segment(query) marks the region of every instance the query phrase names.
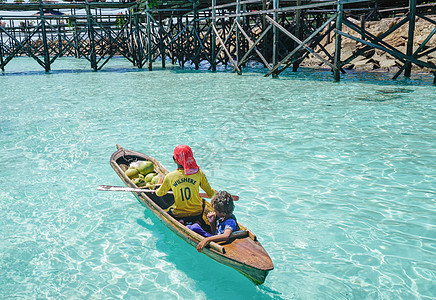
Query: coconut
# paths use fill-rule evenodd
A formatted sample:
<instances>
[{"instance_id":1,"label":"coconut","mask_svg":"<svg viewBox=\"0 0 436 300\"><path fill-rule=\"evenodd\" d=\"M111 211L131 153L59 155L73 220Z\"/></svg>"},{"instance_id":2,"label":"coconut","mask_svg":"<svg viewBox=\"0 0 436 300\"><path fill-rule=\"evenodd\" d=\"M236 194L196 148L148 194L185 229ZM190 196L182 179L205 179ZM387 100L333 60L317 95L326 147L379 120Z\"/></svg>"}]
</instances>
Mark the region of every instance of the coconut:
<instances>
[{"instance_id":1,"label":"coconut","mask_svg":"<svg viewBox=\"0 0 436 300\"><path fill-rule=\"evenodd\" d=\"M145 179L146 182L152 182L153 179L156 175L156 173L150 173L146 175L144 179Z\"/></svg>"},{"instance_id":2,"label":"coconut","mask_svg":"<svg viewBox=\"0 0 436 300\"><path fill-rule=\"evenodd\" d=\"M131 179L133 179L139 177L139 173L138 169L137 169L133 167L129 167L125 172L126 175Z\"/></svg>"},{"instance_id":3,"label":"coconut","mask_svg":"<svg viewBox=\"0 0 436 300\"><path fill-rule=\"evenodd\" d=\"M139 173L143 174L144 175L148 175L146 174L150 173L154 171L154 166L152 162L150 161L145 161L141 163L140 164L138 168Z\"/></svg>"},{"instance_id":4,"label":"coconut","mask_svg":"<svg viewBox=\"0 0 436 300\"><path fill-rule=\"evenodd\" d=\"M145 186L146 184L145 180L141 178L137 177L138 178L134 178L133 181L138 187Z\"/></svg>"}]
</instances>

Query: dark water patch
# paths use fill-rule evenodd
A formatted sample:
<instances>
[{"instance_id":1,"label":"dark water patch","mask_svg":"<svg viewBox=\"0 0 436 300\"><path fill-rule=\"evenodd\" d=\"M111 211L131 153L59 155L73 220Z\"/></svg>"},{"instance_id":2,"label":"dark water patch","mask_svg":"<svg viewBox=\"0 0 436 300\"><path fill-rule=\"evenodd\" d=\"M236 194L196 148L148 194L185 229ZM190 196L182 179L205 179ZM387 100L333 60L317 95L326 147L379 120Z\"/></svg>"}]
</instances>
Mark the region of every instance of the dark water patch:
<instances>
[{"instance_id":1,"label":"dark water patch","mask_svg":"<svg viewBox=\"0 0 436 300\"><path fill-rule=\"evenodd\" d=\"M384 89L379 89L375 90L375 93L371 95L359 96L356 97L356 100L362 101L373 102L382 102L391 101L402 98L403 94L408 94L413 92L415 91L411 89L401 88L386 88Z\"/></svg>"},{"instance_id":2,"label":"dark water patch","mask_svg":"<svg viewBox=\"0 0 436 300\"><path fill-rule=\"evenodd\" d=\"M379 94L395 94L410 93L415 91L411 89L398 88L394 88L396 89L382 89L376 90L376 93Z\"/></svg>"},{"instance_id":3,"label":"dark water patch","mask_svg":"<svg viewBox=\"0 0 436 300\"><path fill-rule=\"evenodd\" d=\"M356 97L356 100L370 102L381 102L392 101L392 100L400 98L399 96L384 97L382 96L368 96L370 97L364 96L360 96Z\"/></svg>"}]
</instances>

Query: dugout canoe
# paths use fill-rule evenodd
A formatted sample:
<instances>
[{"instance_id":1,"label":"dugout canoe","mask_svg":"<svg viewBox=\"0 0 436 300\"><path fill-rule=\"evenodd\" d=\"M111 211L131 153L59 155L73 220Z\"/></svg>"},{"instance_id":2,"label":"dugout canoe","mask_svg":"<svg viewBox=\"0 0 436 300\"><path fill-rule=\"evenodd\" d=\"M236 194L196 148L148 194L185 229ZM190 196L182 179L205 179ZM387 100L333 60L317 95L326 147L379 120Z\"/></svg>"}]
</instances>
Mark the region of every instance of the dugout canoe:
<instances>
[{"instance_id":1,"label":"dugout canoe","mask_svg":"<svg viewBox=\"0 0 436 300\"><path fill-rule=\"evenodd\" d=\"M268 254L258 240L255 234L239 223L241 231L234 233L229 241L217 243L213 242L207 247L204 248L203 253L218 262L235 269L241 273L257 285L264 283L265 279L270 271L274 268L272 261ZM174 198L172 194L167 194L162 197L158 197L154 193L146 192L132 192L139 201L145 206L164 224L172 231L188 243L195 247L204 238L192 231L172 217L164 210L174 202ZM155 172L164 176L170 172L153 157L134 151L123 148L117 144L117 151L113 153L110 159L111 166L127 186L137 188L133 181L129 179L124 172L131 163L137 161L143 161L147 160L153 162ZM211 210L210 204L206 200L205 214ZM191 255L198 255L195 249Z\"/></svg>"}]
</instances>

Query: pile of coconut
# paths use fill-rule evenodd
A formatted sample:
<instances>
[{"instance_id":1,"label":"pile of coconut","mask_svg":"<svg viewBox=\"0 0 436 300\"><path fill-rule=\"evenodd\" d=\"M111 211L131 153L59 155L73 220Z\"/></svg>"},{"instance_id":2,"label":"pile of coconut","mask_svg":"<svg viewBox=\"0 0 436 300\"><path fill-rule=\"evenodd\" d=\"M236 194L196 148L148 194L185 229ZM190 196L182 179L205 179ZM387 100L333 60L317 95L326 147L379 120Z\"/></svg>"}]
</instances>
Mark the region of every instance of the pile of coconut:
<instances>
[{"instance_id":1,"label":"pile of coconut","mask_svg":"<svg viewBox=\"0 0 436 300\"><path fill-rule=\"evenodd\" d=\"M154 187L162 182L162 176L158 174L154 171L154 164L150 161L135 161L128 166L124 166L125 174L139 187L146 187L150 189L154 189Z\"/></svg>"}]
</instances>

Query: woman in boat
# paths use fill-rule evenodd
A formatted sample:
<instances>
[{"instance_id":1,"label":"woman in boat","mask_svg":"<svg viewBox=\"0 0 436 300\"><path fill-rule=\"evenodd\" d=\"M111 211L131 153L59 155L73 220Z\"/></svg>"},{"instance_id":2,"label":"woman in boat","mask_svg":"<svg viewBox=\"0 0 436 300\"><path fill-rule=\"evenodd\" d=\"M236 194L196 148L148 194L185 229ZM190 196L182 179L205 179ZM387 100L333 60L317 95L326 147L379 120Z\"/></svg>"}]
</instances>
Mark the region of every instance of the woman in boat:
<instances>
[{"instance_id":1,"label":"woman in boat","mask_svg":"<svg viewBox=\"0 0 436 300\"><path fill-rule=\"evenodd\" d=\"M162 184L156 191L156 195L161 197L167 193L170 189L173 191L175 203L169 208L167 212L182 223L189 222L194 222L201 219L205 205L204 201L199 195L199 187L201 187L207 194L211 198L215 195L215 191L211 187L205 175L195 162L191 148L186 145L179 145L174 150L173 159L177 166L176 170L166 175Z\"/></svg>"},{"instance_id":2,"label":"woman in boat","mask_svg":"<svg viewBox=\"0 0 436 300\"><path fill-rule=\"evenodd\" d=\"M215 232L215 236L203 230L200 225L196 223L186 226L190 229L198 233L206 238L201 241L197 246L197 251L202 252L203 248L209 243L213 241L215 242L224 241L228 240L232 232L238 231L239 227L236 218L233 214L234 207L234 203L232 197L228 192L224 191L219 191L216 195L211 201L211 205L215 212L208 213L207 218L211 225L211 232Z\"/></svg>"}]
</instances>

